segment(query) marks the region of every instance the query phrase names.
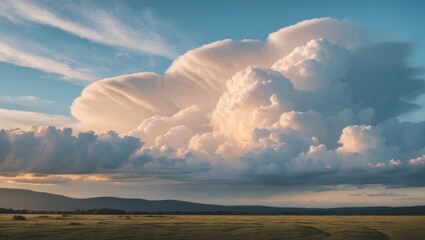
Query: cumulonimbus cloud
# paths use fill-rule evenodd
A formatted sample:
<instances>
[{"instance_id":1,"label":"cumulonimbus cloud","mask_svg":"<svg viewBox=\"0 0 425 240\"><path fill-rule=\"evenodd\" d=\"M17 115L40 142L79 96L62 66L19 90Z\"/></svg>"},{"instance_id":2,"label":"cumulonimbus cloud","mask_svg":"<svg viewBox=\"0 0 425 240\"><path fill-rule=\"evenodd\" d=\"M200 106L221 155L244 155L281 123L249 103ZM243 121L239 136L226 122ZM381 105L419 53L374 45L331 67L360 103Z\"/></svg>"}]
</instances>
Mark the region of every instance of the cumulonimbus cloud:
<instances>
[{"instance_id":1,"label":"cumulonimbus cloud","mask_svg":"<svg viewBox=\"0 0 425 240\"><path fill-rule=\"evenodd\" d=\"M418 69L409 67L406 61L412 49L410 43L384 42L372 38L369 32L348 21L325 18L305 21L270 34L265 41L251 40L236 41L226 40L215 42L190 51L175 60L163 76L153 73L140 73L101 80L86 87L72 105L72 113L80 122L80 127L100 132L112 129L122 134L140 138L146 143L132 158L131 164L119 168L128 172L137 172L142 175L156 172L168 166L173 169L167 177L186 172L192 174L197 171L204 173L197 180L222 181L226 179L265 185L306 185L375 184L413 186L424 186L425 182L419 177L425 170L424 158L425 154L425 122L413 123L400 122L396 117L417 107L408 101L423 93L425 84L419 77ZM141 172L136 166L144 166Z\"/></svg>"},{"instance_id":2,"label":"cumulonimbus cloud","mask_svg":"<svg viewBox=\"0 0 425 240\"><path fill-rule=\"evenodd\" d=\"M73 115L80 120L87 128L106 131L112 128L122 133L129 131L137 127L144 120L155 115L169 116L189 107L196 105L205 112L210 112L216 105L218 100L226 89L226 81L238 72L250 66L256 65L271 67L274 63L287 55L297 47L305 44L312 39L325 38L331 42L352 48L369 41L364 30L350 22L324 18L305 21L270 34L265 42L254 40L233 41L229 39L215 42L187 52L176 59L163 76L153 73L142 73L120 76L95 82L84 90L81 96L75 100L71 110ZM107 117L108 121L104 121Z\"/></svg>"}]
</instances>

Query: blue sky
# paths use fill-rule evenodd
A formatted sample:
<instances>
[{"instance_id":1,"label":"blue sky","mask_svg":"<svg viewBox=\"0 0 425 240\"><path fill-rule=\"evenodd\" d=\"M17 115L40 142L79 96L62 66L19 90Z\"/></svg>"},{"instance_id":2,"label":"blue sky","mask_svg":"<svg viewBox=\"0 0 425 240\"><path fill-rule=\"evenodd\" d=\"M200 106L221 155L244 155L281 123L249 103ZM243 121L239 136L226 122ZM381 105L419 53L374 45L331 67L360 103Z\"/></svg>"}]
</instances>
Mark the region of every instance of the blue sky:
<instances>
[{"instance_id":1,"label":"blue sky","mask_svg":"<svg viewBox=\"0 0 425 240\"><path fill-rule=\"evenodd\" d=\"M268 1L197 1L191 0L171 1L106 1L0 0L0 130L0 155L0 187L19 187L80 197L106 195L155 199L168 198L224 204L260 204L282 206L317 206L414 205L424 204L425 133L425 84L423 71L425 64L425 30L420 26L425 20L423 1Z\"/></svg>"}]
</instances>

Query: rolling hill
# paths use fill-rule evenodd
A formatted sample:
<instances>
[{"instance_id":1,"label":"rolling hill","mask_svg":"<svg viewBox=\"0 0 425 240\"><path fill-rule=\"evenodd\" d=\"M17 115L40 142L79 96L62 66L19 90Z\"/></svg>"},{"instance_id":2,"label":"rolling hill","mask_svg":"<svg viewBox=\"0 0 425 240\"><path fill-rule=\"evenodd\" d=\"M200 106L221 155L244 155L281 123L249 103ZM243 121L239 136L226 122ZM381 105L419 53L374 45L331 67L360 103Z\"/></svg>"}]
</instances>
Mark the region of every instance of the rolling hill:
<instances>
[{"instance_id":1,"label":"rolling hill","mask_svg":"<svg viewBox=\"0 0 425 240\"><path fill-rule=\"evenodd\" d=\"M340 208L286 208L262 206L228 206L205 204L174 200L155 200L133 199L110 197L100 197L81 199L72 198L64 196L27 190L16 189L0 188L0 208L26 209L36 211L73 211L77 209L95 209L104 208L124 210L128 212L173 213L179 212L186 213L210 213L249 214L298 214L331 215L331 214L344 215L425 215L425 206L403 207L362 207Z\"/></svg>"}]
</instances>

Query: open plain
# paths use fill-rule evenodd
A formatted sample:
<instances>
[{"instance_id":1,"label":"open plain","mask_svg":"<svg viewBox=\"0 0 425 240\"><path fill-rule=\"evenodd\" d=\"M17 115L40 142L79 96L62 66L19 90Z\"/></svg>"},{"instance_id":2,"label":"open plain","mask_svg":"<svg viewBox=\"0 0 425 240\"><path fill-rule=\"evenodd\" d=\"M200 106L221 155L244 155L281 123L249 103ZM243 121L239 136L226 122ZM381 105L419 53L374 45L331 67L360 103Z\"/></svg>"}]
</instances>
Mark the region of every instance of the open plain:
<instances>
[{"instance_id":1,"label":"open plain","mask_svg":"<svg viewBox=\"0 0 425 240\"><path fill-rule=\"evenodd\" d=\"M425 232L423 228L425 221L425 216L239 216L217 215L75 215L37 215L33 214L23 215L25 220L13 220L13 215L3 214L0 218L0 239L222 239L345 239L425 239Z\"/></svg>"}]
</instances>

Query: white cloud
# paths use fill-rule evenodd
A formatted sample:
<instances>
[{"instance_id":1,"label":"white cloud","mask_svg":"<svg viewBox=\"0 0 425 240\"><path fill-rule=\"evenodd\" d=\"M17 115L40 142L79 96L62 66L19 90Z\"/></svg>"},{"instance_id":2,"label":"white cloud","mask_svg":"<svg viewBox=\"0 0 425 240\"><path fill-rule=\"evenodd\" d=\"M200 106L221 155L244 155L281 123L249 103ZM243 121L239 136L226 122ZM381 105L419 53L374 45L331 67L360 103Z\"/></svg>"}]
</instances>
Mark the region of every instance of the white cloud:
<instances>
[{"instance_id":1,"label":"white cloud","mask_svg":"<svg viewBox=\"0 0 425 240\"><path fill-rule=\"evenodd\" d=\"M0 96L0 102L3 102L15 104L25 106L36 106L40 107L51 105L55 103L54 101L50 100L42 99L38 97L34 96L22 96L18 97L6 96Z\"/></svg>"},{"instance_id":2,"label":"white cloud","mask_svg":"<svg viewBox=\"0 0 425 240\"><path fill-rule=\"evenodd\" d=\"M338 150L345 152L356 152L360 153L366 150L371 149L377 149L383 147L385 140L381 136L381 134L379 130L371 126L360 125L351 125L353 126L348 126L342 130L342 132L339 142L342 146Z\"/></svg>"},{"instance_id":3,"label":"white cloud","mask_svg":"<svg viewBox=\"0 0 425 240\"><path fill-rule=\"evenodd\" d=\"M124 48L144 53L166 57L171 59L176 56L176 51L163 38L157 31L154 24L152 14L144 13L146 20L141 26L131 25L137 22L136 19L120 19L119 16L115 16L103 9L91 6L87 4L83 5L74 5L74 9L66 9L66 16L72 15L75 20L68 20L57 11L50 10L46 4L42 6L33 1L21 1L5 0L0 7L0 15L15 21L18 19L24 19L39 24L53 27L85 39L95 42L116 47Z\"/></svg>"},{"instance_id":4,"label":"white cloud","mask_svg":"<svg viewBox=\"0 0 425 240\"><path fill-rule=\"evenodd\" d=\"M285 57L276 62L271 68L282 73L285 76L292 80L294 87L301 90L310 91L320 90L333 88L337 88L336 84L339 84L339 80L346 76L349 65L349 51L344 48L330 43L324 39L317 40L311 40L306 45L297 47L297 48Z\"/></svg>"},{"instance_id":5,"label":"white cloud","mask_svg":"<svg viewBox=\"0 0 425 240\"><path fill-rule=\"evenodd\" d=\"M87 87L79 98L73 102L72 113L83 126L101 131L113 129L139 137L146 142L145 149L155 156L184 158L190 156L201 159L208 159L214 168L208 176L214 179L215 174L221 176L226 172L250 181L258 181L263 184L306 185L306 180L300 177L307 174L316 180L317 184L331 184L336 179L349 184L373 183L394 184L407 176L397 172L409 169L405 174L416 171L414 164L408 164L408 160L423 154L425 144L421 138L425 131L425 125L417 123L408 126L391 118L399 111L407 111L411 108L404 97L417 92L412 86L422 86L412 77L418 70L406 66L406 48L404 44L370 43L365 31L350 22L325 18L305 21L270 34L265 42L246 40L239 42L225 40L206 45L188 52L175 60L164 76L148 73L141 73L102 80ZM387 78L379 78L389 72L399 77L390 79L392 86L386 85ZM410 133L415 140L400 143L400 137ZM387 91L393 92L402 85L406 91L388 97ZM385 107L377 100L392 103L397 110ZM378 63L364 60L372 53ZM359 89L377 89L366 95ZM399 60L388 60L387 52L395 53L391 56ZM408 184L423 184L410 179ZM379 90L377 86L382 86L386 91ZM358 172L355 176L351 171Z\"/></svg>"},{"instance_id":6,"label":"white cloud","mask_svg":"<svg viewBox=\"0 0 425 240\"><path fill-rule=\"evenodd\" d=\"M303 22L283 29L269 35L269 39L265 42L250 40L245 40L238 42L230 40L218 41L190 51L177 58L167 70L165 76L161 76L151 73L143 73L120 76L99 81L91 85L84 90L81 96L74 101L72 108L73 115L85 125L93 129L104 131L110 129L114 129L120 132L125 132L135 128L144 120L155 115L170 116L181 110L196 104L205 113L212 111L216 106L218 100L226 89L227 80L237 73L251 66L259 65L265 67L270 67L278 60L284 57L297 47L304 45L312 39L317 39L330 37L334 43L342 45L346 43L351 45L360 44L357 37L351 39L352 35L340 36L334 33L341 31L345 32L349 29L356 33L361 30L350 22L342 22L332 19L316 19ZM309 33L313 27L315 32ZM108 122L103 121L108 117Z\"/></svg>"},{"instance_id":7,"label":"white cloud","mask_svg":"<svg viewBox=\"0 0 425 240\"><path fill-rule=\"evenodd\" d=\"M425 155L423 155L417 158L413 159L412 158L409 162L410 164L415 165L425 165Z\"/></svg>"},{"instance_id":8,"label":"white cloud","mask_svg":"<svg viewBox=\"0 0 425 240\"><path fill-rule=\"evenodd\" d=\"M178 127L178 128L187 132L193 132L188 127L192 128L196 132L202 131L202 123L208 118L199 116L203 112L195 105L194 105L182 110L171 116L166 117L164 116L156 115L146 119L140 123L140 125L129 133L130 135L140 137L138 138L144 139L145 143L150 146L151 145L159 144L159 148L167 132L169 133L174 127ZM162 137L162 140L158 139Z\"/></svg>"},{"instance_id":9,"label":"white cloud","mask_svg":"<svg viewBox=\"0 0 425 240\"><path fill-rule=\"evenodd\" d=\"M87 69L83 68L75 68L61 61L51 58L33 53L30 51L17 46L0 41L0 61L12 64L23 67L27 67L37 69L48 73L52 73L60 75L63 79L68 80L81 80L88 81L95 80L97 76Z\"/></svg>"}]
</instances>

